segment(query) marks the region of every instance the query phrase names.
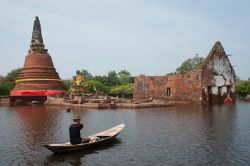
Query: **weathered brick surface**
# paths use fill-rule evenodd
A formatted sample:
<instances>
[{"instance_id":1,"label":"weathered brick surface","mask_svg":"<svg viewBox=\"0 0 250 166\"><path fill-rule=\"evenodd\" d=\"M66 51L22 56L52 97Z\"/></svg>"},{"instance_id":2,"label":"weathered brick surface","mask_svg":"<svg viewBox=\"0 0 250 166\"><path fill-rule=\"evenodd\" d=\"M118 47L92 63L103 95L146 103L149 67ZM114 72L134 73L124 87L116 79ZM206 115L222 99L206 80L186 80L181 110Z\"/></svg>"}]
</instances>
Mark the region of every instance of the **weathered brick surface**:
<instances>
[{"instance_id":1,"label":"weathered brick surface","mask_svg":"<svg viewBox=\"0 0 250 166\"><path fill-rule=\"evenodd\" d=\"M15 89L16 90L58 90L63 89L63 87L62 82L50 80L51 79L60 80L59 76L55 69L51 58L49 54L48 53L42 54L37 53L35 54L29 54L26 56L24 65L22 70L18 77L18 80L29 79L49 79L47 80L34 80L23 82L17 83Z\"/></svg>"},{"instance_id":2,"label":"weathered brick surface","mask_svg":"<svg viewBox=\"0 0 250 166\"><path fill-rule=\"evenodd\" d=\"M216 42L212 49L209 53L203 64L201 66L196 72L189 75L179 75L157 76L139 76L135 78L134 89L134 98L139 99L145 99L149 98L158 99L162 99L172 101L180 101L203 102L222 102L226 97L228 95L234 96L235 74L230 62L220 42ZM170 95L167 94L168 88L170 89Z\"/></svg>"},{"instance_id":3,"label":"weathered brick surface","mask_svg":"<svg viewBox=\"0 0 250 166\"><path fill-rule=\"evenodd\" d=\"M134 98L143 99L149 98L158 99L170 100L185 101L199 101L201 97L201 85L199 80L200 78L198 73L196 73L192 75L178 75L160 76L156 76L152 77L148 76L140 76L135 78L134 89ZM169 88L170 92L167 92Z\"/></svg>"},{"instance_id":4,"label":"weathered brick surface","mask_svg":"<svg viewBox=\"0 0 250 166\"><path fill-rule=\"evenodd\" d=\"M233 68L230 62L228 57L225 52L220 42L216 42L215 44L209 53L203 64L200 68L202 75L203 98L207 100L210 100L210 102L221 102L229 95L233 98L234 98L235 90L235 73Z\"/></svg>"},{"instance_id":5,"label":"weathered brick surface","mask_svg":"<svg viewBox=\"0 0 250 166\"><path fill-rule=\"evenodd\" d=\"M59 76L54 67L51 56L47 53L47 49L44 48L43 40L42 35L40 22L38 18L38 17L35 18L31 42L30 49L27 56L25 58L23 69L19 75L14 90L63 90L64 88L62 83L60 80Z\"/></svg>"}]
</instances>

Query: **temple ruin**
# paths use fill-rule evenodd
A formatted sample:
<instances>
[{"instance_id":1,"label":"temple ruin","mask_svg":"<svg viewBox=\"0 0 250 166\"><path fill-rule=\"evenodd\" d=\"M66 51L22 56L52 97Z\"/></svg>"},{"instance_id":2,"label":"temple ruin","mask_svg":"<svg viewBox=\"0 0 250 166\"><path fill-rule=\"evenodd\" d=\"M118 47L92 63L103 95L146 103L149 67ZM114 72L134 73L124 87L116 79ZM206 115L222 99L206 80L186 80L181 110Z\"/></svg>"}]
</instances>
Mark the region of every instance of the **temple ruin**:
<instances>
[{"instance_id":1,"label":"temple ruin","mask_svg":"<svg viewBox=\"0 0 250 166\"><path fill-rule=\"evenodd\" d=\"M198 70L190 74L183 74L160 76L139 76L135 78L134 89L134 98L137 99L160 99L170 101L184 101L206 103L218 103L223 102L226 97L229 96L233 98L235 93L235 73L227 55L224 50L220 42L216 42L201 66L200 66Z\"/></svg>"},{"instance_id":2,"label":"temple ruin","mask_svg":"<svg viewBox=\"0 0 250 166\"><path fill-rule=\"evenodd\" d=\"M51 56L50 56L45 48L43 41L40 22L38 17L36 17L34 23L32 36L30 48L26 57L23 68L16 81L16 86L11 92L10 96L24 96L34 98L34 96L40 96L55 95L59 92L63 92L65 91L61 80L59 76L54 67Z\"/></svg>"}]
</instances>

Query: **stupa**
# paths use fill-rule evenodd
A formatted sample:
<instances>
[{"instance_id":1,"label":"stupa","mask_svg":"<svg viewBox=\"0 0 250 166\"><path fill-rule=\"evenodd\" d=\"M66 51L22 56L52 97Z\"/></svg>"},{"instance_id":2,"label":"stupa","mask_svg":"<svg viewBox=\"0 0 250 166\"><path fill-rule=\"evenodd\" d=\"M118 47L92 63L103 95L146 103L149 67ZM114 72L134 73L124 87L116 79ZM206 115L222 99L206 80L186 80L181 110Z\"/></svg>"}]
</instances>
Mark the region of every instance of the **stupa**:
<instances>
[{"instance_id":1,"label":"stupa","mask_svg":"<svg viewBox=\"0 0 250 166\"><path fill-rule=\"evenodd\" d=\"M30 48L26 57L23 68L16 81L16 86L11 92L10 96L41 96L54 95L60 92L66 92L63 86L62 81L59 76L54 67L51 56L50 56L45 48L43 41L40 22L38 17L36 17L34 23L32 36Z\"/></svg>"}]
</instances>

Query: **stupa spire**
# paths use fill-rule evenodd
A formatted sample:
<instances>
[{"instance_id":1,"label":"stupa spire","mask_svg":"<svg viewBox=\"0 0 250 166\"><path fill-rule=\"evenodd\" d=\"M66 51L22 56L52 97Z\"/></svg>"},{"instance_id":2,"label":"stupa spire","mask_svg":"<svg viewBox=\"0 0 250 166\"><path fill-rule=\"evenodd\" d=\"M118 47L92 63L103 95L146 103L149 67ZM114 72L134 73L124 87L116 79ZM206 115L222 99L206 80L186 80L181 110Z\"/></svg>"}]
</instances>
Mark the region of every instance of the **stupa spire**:
<instances>
[{"instance_id":1,"label":"stupa spire","mask_svg":"<svg viewBox=\"0 0 250 166\"><path fill-rule=\"evenodd\" d=\"M36 98L32 98L35 96L40 96L55 95L60 92L65 92L64 87L60 78L53 64L51 56L47 52L47 51L44 47L42 35L40 22L38 17L36 17L34 23L33 31L32 36L30 47L28 54L25 59L22 71L20 72L16 81L15 88L11 92L11 96L34 96L29 99L36 100Z\"/></svg>"},{"instance_id":2,"label":"stupa spire","mask_svg":"<svg viewBox=\"0 0 250 166\"><path fill-rule=\"evenodd\" d=\"M47 51L48 50L44 48L43 40L42 35L40 22L38 17L36 15L33 28L31 43L30 48L30 52L37 51L39 51L41 53L46 53Z\"/></svg>"}]
</instances>

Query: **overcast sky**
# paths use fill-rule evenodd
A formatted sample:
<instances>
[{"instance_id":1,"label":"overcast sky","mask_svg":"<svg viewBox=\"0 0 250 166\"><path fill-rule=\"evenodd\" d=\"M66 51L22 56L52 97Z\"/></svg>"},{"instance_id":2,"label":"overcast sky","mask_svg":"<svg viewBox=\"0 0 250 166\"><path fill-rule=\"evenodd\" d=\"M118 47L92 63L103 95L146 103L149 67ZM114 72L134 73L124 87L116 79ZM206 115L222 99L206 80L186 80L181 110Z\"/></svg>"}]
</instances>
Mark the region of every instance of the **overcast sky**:
<instances>
[{"instance_id":1,"label":"overcast sky","mask_svg":"<svg viewBox=\"0 0 250 166\"><path fill-rule=\"evenodd\" d=\"M112 70L118 71L125 69L135 76L142 74L149 75L164 75L175 70L185 60L198 54L201 56L206 57L216 40L221 42L227 54L232 54L230 60L237 74L242 79L248 79L250 76L249 68L250 38L250 0L181 0L176 0L172 1L164 0L75 0L71 1L55 0L0 0L0 20L1 24L0 29L0 75L5 75L10 71L18 67L22 67L29 48L35 16L39 17L41 23L44 42L45 46L52 57L54 65L57 71L62 79L72 78L76 70L81 69L87 69L94 75L103 75Z\"/></svg>"}]
</instances>

